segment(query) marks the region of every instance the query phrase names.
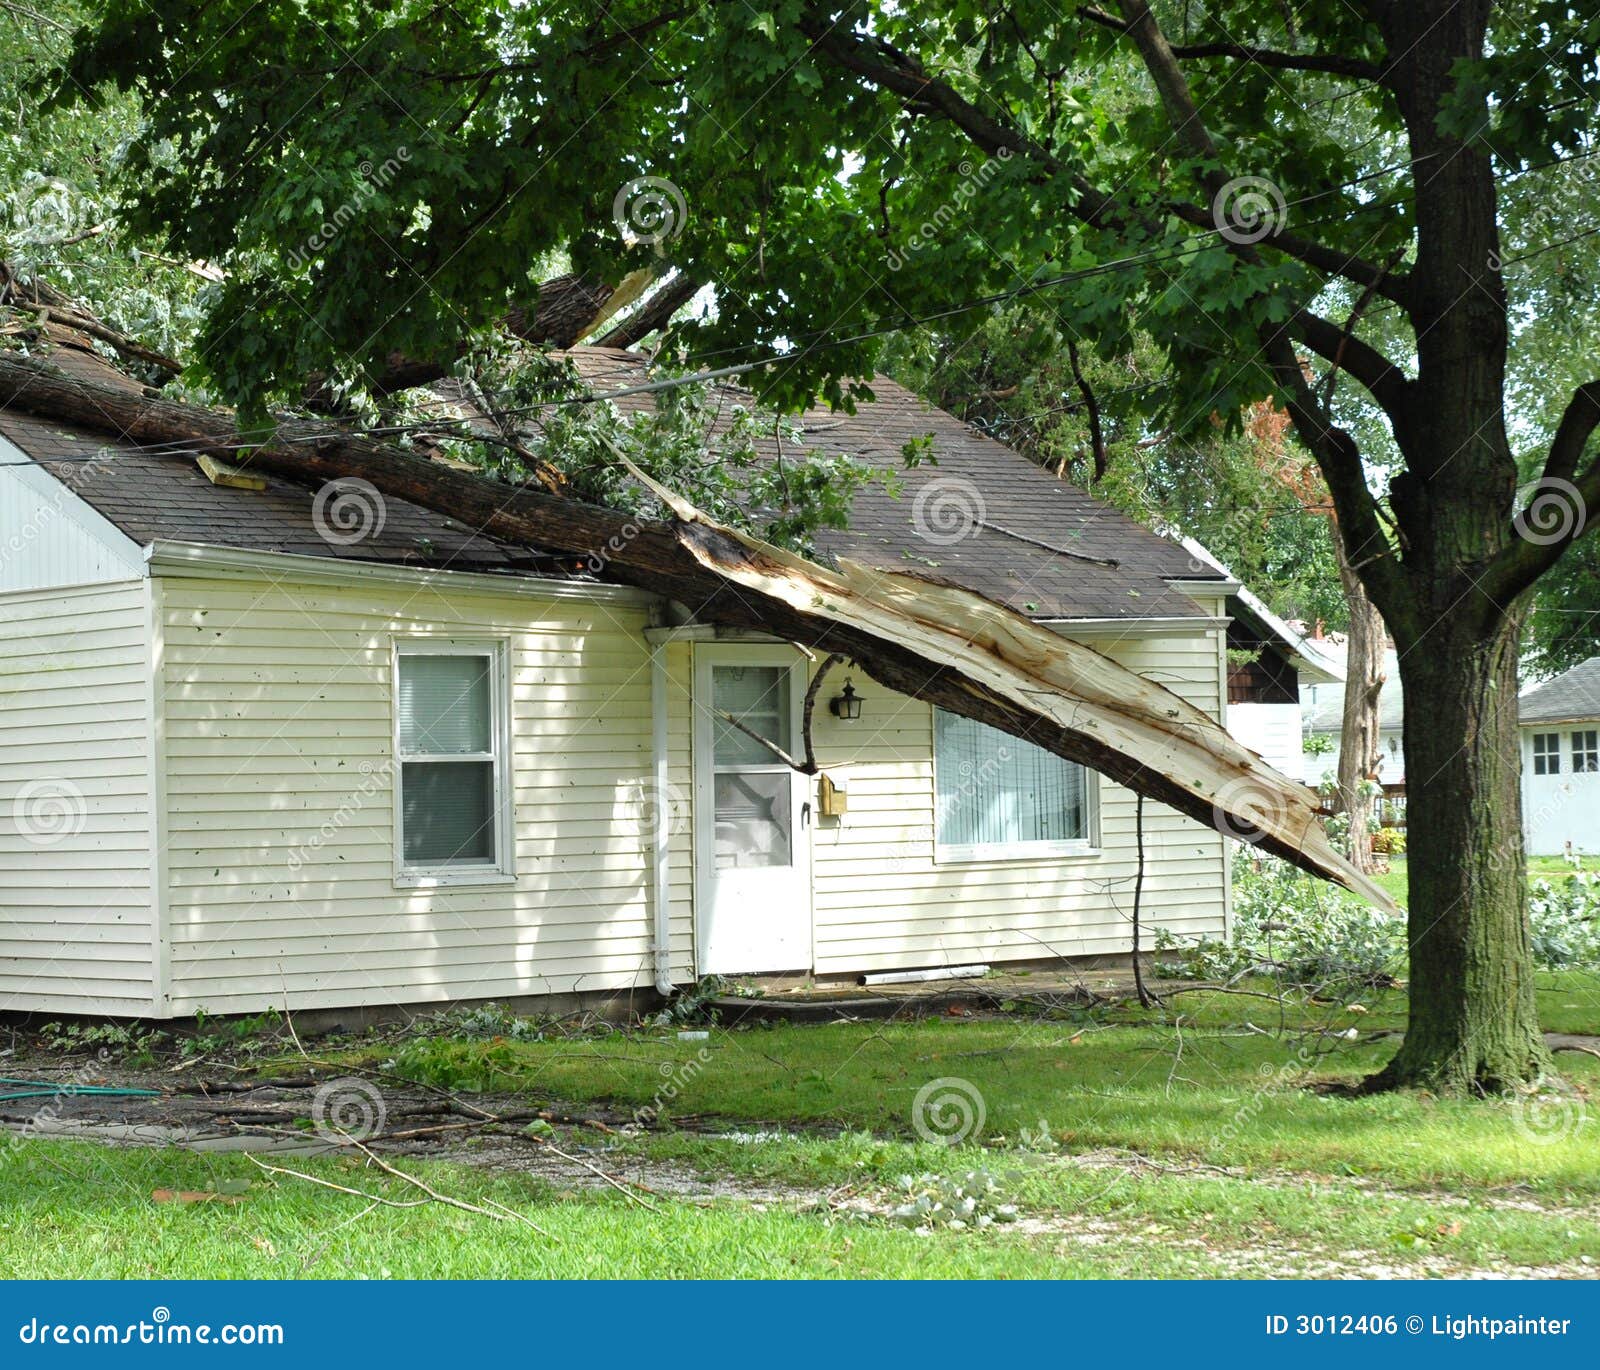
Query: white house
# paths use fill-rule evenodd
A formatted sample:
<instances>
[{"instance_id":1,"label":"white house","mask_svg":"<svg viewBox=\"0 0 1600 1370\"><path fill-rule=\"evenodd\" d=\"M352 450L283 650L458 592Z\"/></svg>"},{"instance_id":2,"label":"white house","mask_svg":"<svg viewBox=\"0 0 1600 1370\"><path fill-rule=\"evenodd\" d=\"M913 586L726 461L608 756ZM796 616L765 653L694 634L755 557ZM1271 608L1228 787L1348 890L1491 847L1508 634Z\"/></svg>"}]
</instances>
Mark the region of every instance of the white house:
<instances>
[{"instance_id":1,"label":"white house","mask_svg":"<svg viewBox=\"0 0 1600 1370\"><path fill-rule=\"evenodd\" d=\"M1600 657L1593 657L1525 693L1519 699L1525 849L1531 855L1600 854Z\"/></svg>"},{"instance_id":2,"label":"white house","mask_svg":"<svg viewBox=\"0 0 1600 1370\"><path fill-rule=\"evenodd\" d=\"M665 992L706 975L795 971L820 976L1126 953L1135 859L1133 794L1087 769L879 686L857 669L848 682L860 715L843 705L846 671L828 680L814 738L832 789L789 770L719 716L725 710L792 753L813 660L791 645L701 625L663 597L607 582L573 561L477 536L424 509L341 484L310 489L272 478L257 490L214 483L192 457L10 412L0 413L0 727L0 1009L153 1016L499 999L581 1001ZM911 557L1100 649L1218 716L1227 703L1227 581L1188 554L883 380L874 405L805 420L816 446L894 465L907 438L932 433L938 462L906 472L903 496L863 491L849 533L827 536L821 550L901 569ZM1144 917L1179 934L1222 936L1229 912L1225 839L1210 827L1147 805ZM645 365L638 356L596 348L573 353L601 392ZM931 519L931 497L957 489L972 506L959 525ZM61 366L116 376L87 352L61 347Z\"/></svg>"},{"instance_id":3,"label":"white house","mask_svg":"<svg viewBox=\"0 0 1600 1370\"><path fill-rule=\"evenodd\" d=\"M1282 773L1315 786L1321 772L1307 773L1302 753L1307 704L1318 688L1342 688L1343 662L1277 615L1201 544L1188 537L1182 541L1197 568L1210 569L1230 582L1225 608L1230 621L1227 631L1228 668L1226 725L1230 733Z\"/></svg>"},{"instance_id":4,"label":"white house","mask_svg":"<svg viewBox=\"0 0 1600 1370\"><path fill-rule=\"evenodd\" d=\"M1322 644L1332 656L1340 675L1336 682L1312 684L1306 696L1305 729L1307 736L1325 738L1331 749L1319 752L1306 749L1303 775L1308 784L1316 785L1326 774L1337 773L1342 732L1344 688L1344 645L1342 641ZM1403 793L1406 777L1403 740L1404 712L1397 651L1391 646L1385 651L1383 669L1385 678L1379 696L1380 755L1378 779L1387 791Z\"/></svg>"}]
</instances>

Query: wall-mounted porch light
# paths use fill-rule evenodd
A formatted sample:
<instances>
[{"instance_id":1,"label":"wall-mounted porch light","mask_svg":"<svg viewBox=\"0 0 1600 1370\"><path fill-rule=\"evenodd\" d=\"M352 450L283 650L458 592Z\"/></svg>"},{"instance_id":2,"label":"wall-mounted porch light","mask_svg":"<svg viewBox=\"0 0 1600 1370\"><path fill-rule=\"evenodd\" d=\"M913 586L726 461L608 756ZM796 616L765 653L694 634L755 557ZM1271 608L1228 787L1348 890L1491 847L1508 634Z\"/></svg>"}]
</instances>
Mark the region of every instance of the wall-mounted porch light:
<instances>
[{"instance_id":1,"label":"wall-mounted porch light","mask_svg":"<svg viewBox=\"0 0 1600 1370\"><path fill-rule=\"evenodd\" d=\"M861 716L862 700L854 691L852 683L847 679L840 694L830 701L830 712L837 718L845 720L858 720Z\"/></svg>"}]
</instances>

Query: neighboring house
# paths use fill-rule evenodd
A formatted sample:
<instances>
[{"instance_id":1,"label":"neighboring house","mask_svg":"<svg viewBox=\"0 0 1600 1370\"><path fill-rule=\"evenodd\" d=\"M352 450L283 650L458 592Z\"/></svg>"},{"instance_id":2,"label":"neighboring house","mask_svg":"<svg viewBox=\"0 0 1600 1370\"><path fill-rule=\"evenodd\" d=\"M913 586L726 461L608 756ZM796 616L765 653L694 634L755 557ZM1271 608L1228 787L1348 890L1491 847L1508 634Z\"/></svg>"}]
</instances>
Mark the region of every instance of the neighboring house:
<instances>
[{"instance_id":1,"label":"neighboring house","mask_svg":"<svg viewBox=\"0 0 1600 1370\"><path fill-rule=\"evenodd\" d=\"M1387 796L1386 816L1393 817L1402 812L1406 776L1403 737L1404 712L1397 651L1392 646L1385 651L1383 669L1385 678L1379 696L1380 760L1377 777ZM1342 641L1325 643L1341 675L1338 683L1313 685L1308 693L1305 721L1306 735L1326 738L1331 748L1320 752L1306 749L1304 779L1315 787L1326 774L1337 774L1341 744L1344 688L1344 647Z\"/></svg>"},{"instance_id":2,"label":"neighboring house","mask_svg":"<svg viewBox=\"0 0 1600 1370\"><path fill-rule=\"evenodd\" d=\"M718 715L725 710L793 753L813 657L783 642L716 630L659 596L599 579L580 561L478 537L437 514L342 482L315 490L274 478L258 490L213 483L193 459L8 412L0 420L0 870L4 870L0 1008L152 1017L499 999L575 1003L667 991L710 974L797 972L824 976L1126 953L1135 869L1134 795L1091 771L841 669L827 681L816 715L816 748L834 790L792 771ZM863 491L848 533L825 535L821 550L900 570L928 566L1105 652L1217 716L1225 706L1228 580L1181 549L881 379L858 415L809 414L804 426L817 447L895 466L907 440L931 433L936 460L905 472L903 496ZM1147 804L1143 918L1178 935L1224 935L1228 914L1227 852L1217 830ZM601 393L640 377L643 358L597 347L572 354ZM63 367L116 377L89 353L62 347ZM834 715L849 683L861 716Z\"/></svg>"},{"instance_id":3,"label":"neighboring house","mask_svg":"<svg viewBox=\"0 0 1600 1370\"><path fill-rule=\"evenodd\" d=\"M1200 543L1185 537L1182 544L1199 563L1231 582L1225 610L1230 620L1227 630L1228 669L1226 726L1235 739L1252 749L1281 773L1314 785L1321 775L1307 775L1303 761L1304 701L1313 689L1342 683L1343 663L1319 650L1320 645L1277 616Z\"/></svg>"},{"instance_id":4,"label":"neighboring house","mask_svg":"<svg viewBox=\"0 0 1600 1370\"><path fill-rule=\"evenodd\" d=\"M1525 847L1530 855L1600 854L1600 659L1598 655L1523 693L1519 700Z\"/></svg>"}]
</instances>

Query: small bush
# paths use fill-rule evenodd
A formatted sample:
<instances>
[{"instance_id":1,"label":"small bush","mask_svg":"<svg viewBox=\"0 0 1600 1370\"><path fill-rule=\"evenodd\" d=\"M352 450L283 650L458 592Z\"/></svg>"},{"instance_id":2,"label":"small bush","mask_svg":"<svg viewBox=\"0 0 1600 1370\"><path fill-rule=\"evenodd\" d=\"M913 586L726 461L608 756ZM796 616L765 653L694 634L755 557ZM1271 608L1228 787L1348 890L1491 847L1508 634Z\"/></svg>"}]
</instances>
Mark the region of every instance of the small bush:
<instances>
[{"instance_id":1,"label":"small bush","mask_svg":"<svg viewBox=\"0 0 1600 1370\"><path fill-rule=\"evenodd\" d=\"M1371 848L1374 854L1393 856L1404 854L1407 849L1406 830L1402 828L1388 827L1380 827L1371 833Z\"/></svg>"},{"instance_id":2,"label":"small bush","mask_svg":"<svg viewBox=\"0 0 1600 1370\"><path fill-rule=\"evenodd\" d=\"M1254 972L1293 985L1314 987L1329 993L1391 983L1407 974L1407 945L1405 921L1390 917L1277 859L1251 851L1238 854L1234 866L1234 922L1231 940L1182 945L1164 934L1158 935L1158 948L1175 955L1177 974L1221 981ZM1600 874L1577 872L1560 880L1537 879L1531 884L1529 905L1532 947L1537 965L1548 968L1600 966Z\"/></svg>"},{"instance_id":3,"label":"small bush","mask_svg":"<svg viewBox=\"0 0 1600 1370\"><path fill-rule=\"evenodd\" d=\"M1228 979L1255 972L1294 985L1314 986L1327 992L1390 983L1405 970L1406 948L1404 923L1347 896L1276 858L1251 852L1238 855L1234 867L1234 925L1230 942L1202 942L1186 949L1178 948L1181 973L1208 979Z\"/></svg>"},{"instance_id":4,"label":"small bush","mask_svg":"<svg viewBox=\"0 0 1600 1370\"><path fill-rule=\"evenodd\" d=\"M1018 1216L1018 1207L1005 1201L1001 1184L990 1171L978 1169L956 1176L929 1174L901 1177L900 1186L903 1201L892 1210L889 1217L894 1224L922 1231L941 1229L955 1231L986 1228L994 1224L1014 1222Z\"/></svg>"},{"instance_id":5,"label":"small bush","mask_svg":"<svg viewBox=\"0 0 1600 1370\"><path fill-rule=\"evenodd\" d=\"M1537 879L1531 884L1529 905L1532 945L1535 958L1540 965L1554 968L1600 965L1600 875L1576 872L1560 880Z\"/></svg>"}]
</instances>

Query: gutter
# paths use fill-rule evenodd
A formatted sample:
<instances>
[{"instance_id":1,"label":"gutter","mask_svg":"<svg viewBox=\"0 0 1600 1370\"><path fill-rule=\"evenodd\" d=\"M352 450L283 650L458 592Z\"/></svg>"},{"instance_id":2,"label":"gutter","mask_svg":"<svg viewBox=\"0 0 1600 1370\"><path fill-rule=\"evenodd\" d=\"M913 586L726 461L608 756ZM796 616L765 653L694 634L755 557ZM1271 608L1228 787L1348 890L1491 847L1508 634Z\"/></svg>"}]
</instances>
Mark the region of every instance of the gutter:
<instances>
[{"instance_id":1,"label":"gutter","mask_svg":"<svg viewBox=\"0 0 1600 1370\"><path fill-rule=\"evenodd\" d=\"M561 600L567 599L632 607L650 607L660 603L660 596L629 586L523 575L457 571L291 553L253 551L203 543L165 539L153 541L142 550L150 574L172 577L255 577L263 574L296 582L349 586L398 585L414 590L425 587L446 594L486 594Z\"/></svg>"},{"instance_id":2,"label":"gutter","mask_svg":"<svg viewBox=\"0 0 1600 1370\"><path fill-rule=\"evenodd\" d=\"M665 641L651 641L650 648L651 710L654 805L655 820L651 861L653 933L652 937L655 984L657 991L665 997L671 996L675 988L671 972L669 880L669 850L671 830L669 802L670 791L668 749L668 681Z\"/></svg>"},{"instance_id":3,"label":"gutter","mask_svg":"<svg viewBox=\"0 0 1600 1370\"><path fill-rule=\"evenodd\" d=\"M1226 627L1230 619L1197 613L1191 616L1169 616L1119 619L1103 618L1040 618L1033 621L1065 637L1132 637L1184 635Z\"/></svg>"}]
</instances>

